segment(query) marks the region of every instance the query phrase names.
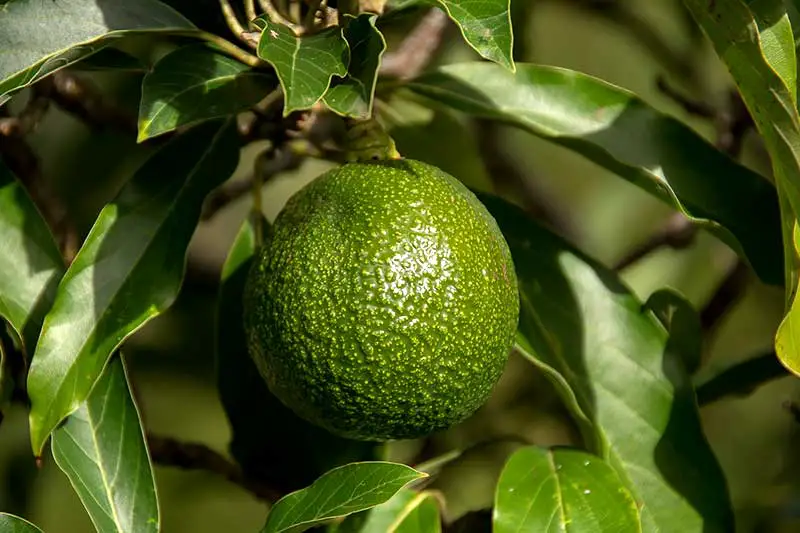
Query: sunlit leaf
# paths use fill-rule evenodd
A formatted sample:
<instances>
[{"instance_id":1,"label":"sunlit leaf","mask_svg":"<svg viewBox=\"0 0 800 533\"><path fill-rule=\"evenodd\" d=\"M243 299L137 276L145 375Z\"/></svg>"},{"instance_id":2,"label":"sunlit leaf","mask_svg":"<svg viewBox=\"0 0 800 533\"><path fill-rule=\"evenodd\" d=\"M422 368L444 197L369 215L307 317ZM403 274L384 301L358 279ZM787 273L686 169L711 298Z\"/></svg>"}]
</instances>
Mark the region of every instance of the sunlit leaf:
<instances>
[{"instance_id":1,"label":"sunlit leaf","mask_svg":"<svg viewBox=\"0 0 800 533\"><path fill-rule=\"evenodd\" d=\"M459 28L466 42L482 56L512 71L515 67L513 56L513 36L510 11L510 0L389 0L388 8L397 10L420 5L436 5L443 9L456 24Z\"/></svg>"},{"instance_id":2,"label":"sunlit leaf","mask_svg":"<svg viewBox=\"0 0 800 533\"><path fill-rule=\"evenodd\" d=\"M383 462L363 462L349 464L333 469L322 476L309 487L288 495L277 502L271 509L262 533L299 533L333 518L343 517L384 503L409 483L426 475L402 464Z\"/></svg>"},{"instance_id":3,"label":"sunlit leaf","mask_svg":"<svg viewBox=\"0 0 800 533\"><path fill-rule=\"evenodd\" d=\"M203 123L166 144L141 167L113 201L105 206L59 286L54 305L46 318L28 377L28 391L31 401L30 425L33 450L38 456L47 437L62 419L77 409L87 397L110 356L129 335L172 304L181 285L187 248L197 223L205 196L230 176L238 162L239 142L233 121Z\"/></svg>"},{"instance_id":4,"label":"sunlit leaf","mask_svg":"<svg viewBox=\"0 0 800 533\"><path fill-rule=\"evenodd\" d=\"M509 242L519 282L521 305L517 348L552 381L570 409L589 449L608 461L640 506L643 531L722 532L733 531L732 514L725 478L703 434L691 384L680 354L671 350L667 330L619 280L614 273L576 251L559 238L531 221L520 209L496 198L481 196Z\"/></svg>"},{"instance_id":5,"label":"sunlit leaf","mask_svg":"<svg viewBox=\"0 0 800 533\"><path fill-rule=\"evenodd\" d=\"M260 17L253 22L262 32L258 46L258 56L274 66L284 93L284 115L296 110L308 109L320 100L328 89L334 76L345 77L350 59L350 53L347 41L343 37L341 27L332 27L310 35L298 36L288 27L274 23L265 17Z\"/></svg>"},{"instance_id":6,"label":"sunlit leaf","mask_svg":"<svg viewBox=\"0 0 800 533\"><path fill-rule=\"evenodd\" d=\"M516 533L521 531L583 533L637 533L641 531L638 508L630 493L622 484L615 470L598 457L579 450L562 448L549 450L533 446L522 448L514 453L503 468L496 490L493 521L495 533Z\"/></svg>"},{"instance_id":7,"label":"sunlit leaf","mask_svg":"<svg viewBox=\"0 0 800 533\"><path fill-rule=\"evenodd\" d=\"M41 529L40 529L31 523L21 518L4 512L0 512L0 530L4 533L42 533Z\"/></svg>"},{"instance_id":8,"label":"sunlit leaf","mask_svg":"<svg viewBox=\"0 0 800 533\"><path fill-rule=\"evenodd\" d=\"M0 316L8 321L22 340L25 350L29 353L33 352L45 314L52 303L58 283L66 269L49 228L23 187L6 165L0 159L0 248Z\"/></svg>"},{"instance_id":9,"label":"sunlit leaf","mask_svg":"<svg viewBox=\"0 0 800 533\"><path fill-rule=\"evenodd\" d=\"M180 48L162 58L144 78L142 84L142 97L139 109L138 130L138 140L142 141L173 130L181 126L215 118L231 115L254 105L264 98L278 83L271 74L253 70L249 67L202 44L195 44Z\"/></svg>"},{"instance_id":10,"label":"sunlit leaf","mask_svg":"<svg viewBox=\"0 0 800 533\"><path fill-rule=\"evenodd\" d=\"M116 357L110 362L86 401L53 433L52 450L55 461L70 480L99 533L146 533L159 531L159 514L154 479L138 411L131 393L122 357Z\"/></svg>"},{"instance_id":11,"label":"sunlit leaf","mask_svg":"<svg viewBox=\"0 0 800 533\"><path fill-rule=\"evenodd\" d=\"M330 528L331 533L440 533L441 527L440 504L435 494L431 492L418 492L408 489L403 489L386 502L366 511L351 515L341 523Z\"/></svg>"},{"instance_id":12,"label":"sunlit leaf","mask_svg":"<svg viewBox=\"0 0 800 533\"><path fill-rule=\"evenodd\" d=\"M576 152L670 204L719 237L745 257L764 281L779 285L783 279L779 208L775 189L767 180L728 158L682 123L655 110L629 92L592 77L565 69L520 63L516 74L487 63L447 65L411 83L413 91L467 113L508 123Z\"/></svg>"},{"instance_id":13,"label":"sunlit leaf","mask_svg":"<svg viewBox=\"0 0 800 533\"><path fill-rule=\"evenodd\" d=\"M349 46L350 52L350 61L346 78L334 80L324 98L326 105L335 112L341 115L364 119L371 115L376 82L382 54L387 46L383 36L374 24L378 16L367 14L363 14L349 22L344 31L344 36Z\"/></svg>"},{"instance_id":14,"label":"sunlit leaf","mask_svg":"<svg viewBox=\"0 0 800 533\"><path fill-rule=\"evenodd\" d=\"M0 104L7 100L10 94L58 70L83 59L107 45L111 40L133 32L156 31L163 32L193 30L194 26L176 11L157 0L101 0L14 0L4 4L0 10L0 50L4 51L0 56Z\"/></svg>"},{"instance_id":15,"label":"sunlit leaf","mask_svg":"<svg viewBox=\"0 0 800 533\"><path fill-rule=\"evenodd\" d=\"M787 299L790 303L789 310L778 330L775 345L777 354L786 366L796 374L800 374L800 347L796 339L800 338L800 304L796 296L800 255L798 244L798 215L800 211L800 115L797 108L797 90L795 46L791 26L782 0L770 0L744 3L740 0L721 0L710 3L704 0L684 0L685 4L711 41L716 51L729 70L750 113L770 155L777 188L781 197L784 243L786 254Z\"/></svg>"}]
</instances>

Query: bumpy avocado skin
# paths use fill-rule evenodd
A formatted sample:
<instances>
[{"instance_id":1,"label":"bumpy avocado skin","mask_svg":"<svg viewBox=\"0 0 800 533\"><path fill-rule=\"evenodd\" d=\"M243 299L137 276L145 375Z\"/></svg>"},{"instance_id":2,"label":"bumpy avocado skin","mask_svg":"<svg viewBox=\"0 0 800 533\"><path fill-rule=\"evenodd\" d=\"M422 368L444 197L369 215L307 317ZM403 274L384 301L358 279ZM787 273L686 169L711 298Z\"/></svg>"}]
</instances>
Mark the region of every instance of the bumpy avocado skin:
<instances>
[{"instance_id":1,"label":"bumpy avocado skin","mask_svg":"<svg viewBox=\"0 0 800 533\"><path fill-rule=\"evenodd\" d=\"M276 219L272 233L253 264L245 294L245 325L250 353L273 394L298 415L343 437L379 441L420 437L448 427L468 417L485 402L504 367L513 343L519 312L517 282L510 251L494 219L472 193L451 176L428 164L409 160L352 163L327 172L294 195Z\"/></svg>"}]
</instances>

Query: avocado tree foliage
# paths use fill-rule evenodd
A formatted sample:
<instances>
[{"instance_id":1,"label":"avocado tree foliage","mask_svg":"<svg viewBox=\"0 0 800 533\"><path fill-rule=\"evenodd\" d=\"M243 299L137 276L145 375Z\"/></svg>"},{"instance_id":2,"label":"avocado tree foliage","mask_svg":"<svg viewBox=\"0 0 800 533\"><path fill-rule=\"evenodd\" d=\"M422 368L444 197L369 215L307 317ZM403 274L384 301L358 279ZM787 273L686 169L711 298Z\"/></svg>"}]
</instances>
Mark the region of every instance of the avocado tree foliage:
<instances>
[{"instance_id":1,"label":"avocado tree foliage","mask_svg":"<svg viewBox=\"0 0 800 533\"><path fill-rule=\"evenodd\" d=\"M515 62L512 14L525 0L229 0L192 2L148 0L4 0L0 7L0 315L7 326L0 339L0 409L21 401L29 410L31 453L44 462L52 458L68 478L98 532L157 532L162 526L152 464L153 448L165 443L147 436L125 361L125 340L174 303L185 277L187 251L196 227L215 208L246 147L261 142L250 189L258 193L265 180L310 158L340 162L395 155L392 127L399 103L509 125L574 152L665 202L693 227L707 230L736 252L745 266L765 283L785 286L786 313L775 335L775 353L743 383L735 369L696 389L692 376L701 364L701 317L680 294L666 289L641 302L612 269L572 246L554 230L481 183L470 183L497 221L511 249L518 277L521 306L515 351L551 382L578 431L573 447L521 444L509 455L497 484L490 520L493 531L654 532L733 532L734 514L725 477L703 433L698 405L789 371L800 375L800 305L795 297L800 269L800 117L797 104L795 1L684 0L684 6L728 70L771 159L773 176L768 180L680 120L663 113L633 93L587 74L553 66ZM252 211L233 240L219 280L216 339L218 388L233 433L229 451L235 462L228 476L268 503L262 532L298 532L313 528L344 532L433 531L458 527L444 518L442 496L428 484L465 449L410 465L391 460L391 445L344 440L296 418L268 393L247 356L240 317L245 275L269 225L254 193ZM77 231L58 194L42 181L42 167L25 144L51 103L90 123L122 130L148 151L93 220L85 236ZM81 81L87 72L130 72L142 80L138 100L126 102L130 116L114 109ZM427 67L445 25L452 25L473 51L473 60ZM307 452L308 461L265 472L261 459L293 447ZM1 531L40 531L24 519L3 512Z\"/></svg>"}]
</instances>

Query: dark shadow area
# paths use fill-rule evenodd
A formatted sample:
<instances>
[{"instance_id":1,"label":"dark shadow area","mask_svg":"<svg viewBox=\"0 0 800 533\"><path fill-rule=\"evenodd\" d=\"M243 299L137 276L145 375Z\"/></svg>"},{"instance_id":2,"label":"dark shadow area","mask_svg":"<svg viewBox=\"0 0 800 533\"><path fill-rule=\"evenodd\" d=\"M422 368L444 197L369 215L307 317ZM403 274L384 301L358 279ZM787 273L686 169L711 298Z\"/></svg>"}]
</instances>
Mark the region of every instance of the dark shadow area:
<instances>
[{"instance_id":1,"label":"dark shadow area","mask_svg":"<svg viewBox=\"0 0 800 533\"><path fill-rule=\"evenodd\" d=\"M217 379L221 399L232 428L233 437L230 446L231 453L247 474L285 493L305 487L329 469L349 462L377 459L378 444L341 438L303 420L282 404L269 390L248 353L242 319L243 314L242 297L248 272L252 263L251 259L240 265L222 286L218 308L217 357Z\"/></svg>"}]
</instances>

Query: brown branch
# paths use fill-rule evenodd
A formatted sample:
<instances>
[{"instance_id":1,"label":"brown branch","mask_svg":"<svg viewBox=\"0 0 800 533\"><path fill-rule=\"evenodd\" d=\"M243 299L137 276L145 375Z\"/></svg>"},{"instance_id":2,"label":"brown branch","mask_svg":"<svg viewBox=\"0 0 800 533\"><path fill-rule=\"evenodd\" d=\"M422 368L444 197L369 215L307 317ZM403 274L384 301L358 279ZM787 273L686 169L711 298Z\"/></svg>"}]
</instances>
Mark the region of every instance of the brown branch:
<instances>
[{"instance_id":1,"label":"brown branch","mask_svg":"<svg viewBox=\"0 0 800 533\"><path fill-rule=\"evenodd\" d=\"M709 333L715 330L723 316L727 313L734 304L740 300L746 287L749 276L749 270L743 261L737 260L736 264L732 267L719 286L711 298L702 310L700 314L701 323L704 332Z\"/></svg>"},{"instance_id":2,"label":"brown branch","mask_svg":"<svg viewBox=\"0 0 800 533\"><path fill-rule=\"evenodd\" d=\"M110 103L96 86L87 79L65 70L61 70L39 82L42 94L49 98L64 111L74 115L92 127L99 130L113 129L133 134L137 133L137 120L133 114Z\"/></svg>"},{"instance_id":3,"label":"brown branch","mask_svg":"<svg viewBox=\"0 0 800 533\"><path fill-rule=\"evenodd\" d=\"M668 97L683 108L688 114L704 118L713 119L717 118L718 114L717 109L703 101L694 100L683 94L669 84L665 77L659 75L656 80L656 86L661 93Z\"/></svg>"},{"instance_id":4,"label":"brown branch","mask_svg":"<svg viewBox=\"0 0 800 533\"><path fill-rule=\"evenodd\" d=\"M303 160L303 156L289 147L285 146L273 151L269 150L260 155L256 163L263 183L282 172L298 168ZM220 211L233 202L246 195L252 190L254 183L254 177L252 176L245 180L231 182L219 188L208 197L203 207L201 220L210 220Z\"/></svg>"},{"instance_id":5,"label":"brown branch","mask_svg":"<svg viewBox=\"0 0 800 533\"><path fill-rule=\"evenodd\" d=\"M30 196L58 241L59 248L67 264L72 261L80 245L80 238L76 228L68 218L66 208L43 178L38 158L23 136L33 130L38 122L25 117L25 110L17 117L10 117L6 107L0 107L0 113L7 129L2 130L10 135L0 134L0 157L19 180ZM30 105L26 107L27 112L31 112L31 105L35 106L37 116L42 108L39 92L35 91Z\"/></svg>"},{"instance_id":6,"label":"brown branch","mask_svg":"<svg viewBox=\"0 0 800 533\"><path fill-rule=\"evenodd\" d=\"M622 270L637 262L646 256L663 247L669 247L675 249L683 249L688 247L694 242L698 229L693 223L680 212L674 212L660 229L645 242L635 247L614 265L615 270Z\"/></svg>"},{"instance_id":7,"label":"brown branch","mask_svg":"<svg viewBox=\"0 0 800 533\"><path fill-rule=\"evenodd\" d=\"M153 462L163 466L173 467L185 470L200 470L214 473L248 491L260 500L270 503L277 501L282 495L279 491L249 478L245 474L238 466L216 451L202 444L182 442L172 438L152 435L148 435L147 440Z\"/></svg>"},{"instance_id":8,"label":"brown branch","mask_svg":"<svg viewBox=\"0 0 800 533\"><path fill-rule=\"evenodd\" d=\"M383 58L380 70L381 75L407 79L415 77L422 72L432 59L441 44L445 30L448 26L448 16L438 8L431 8L418 24L400 44L396 50L386 54Z\"/></svg>"}]
</instances>

